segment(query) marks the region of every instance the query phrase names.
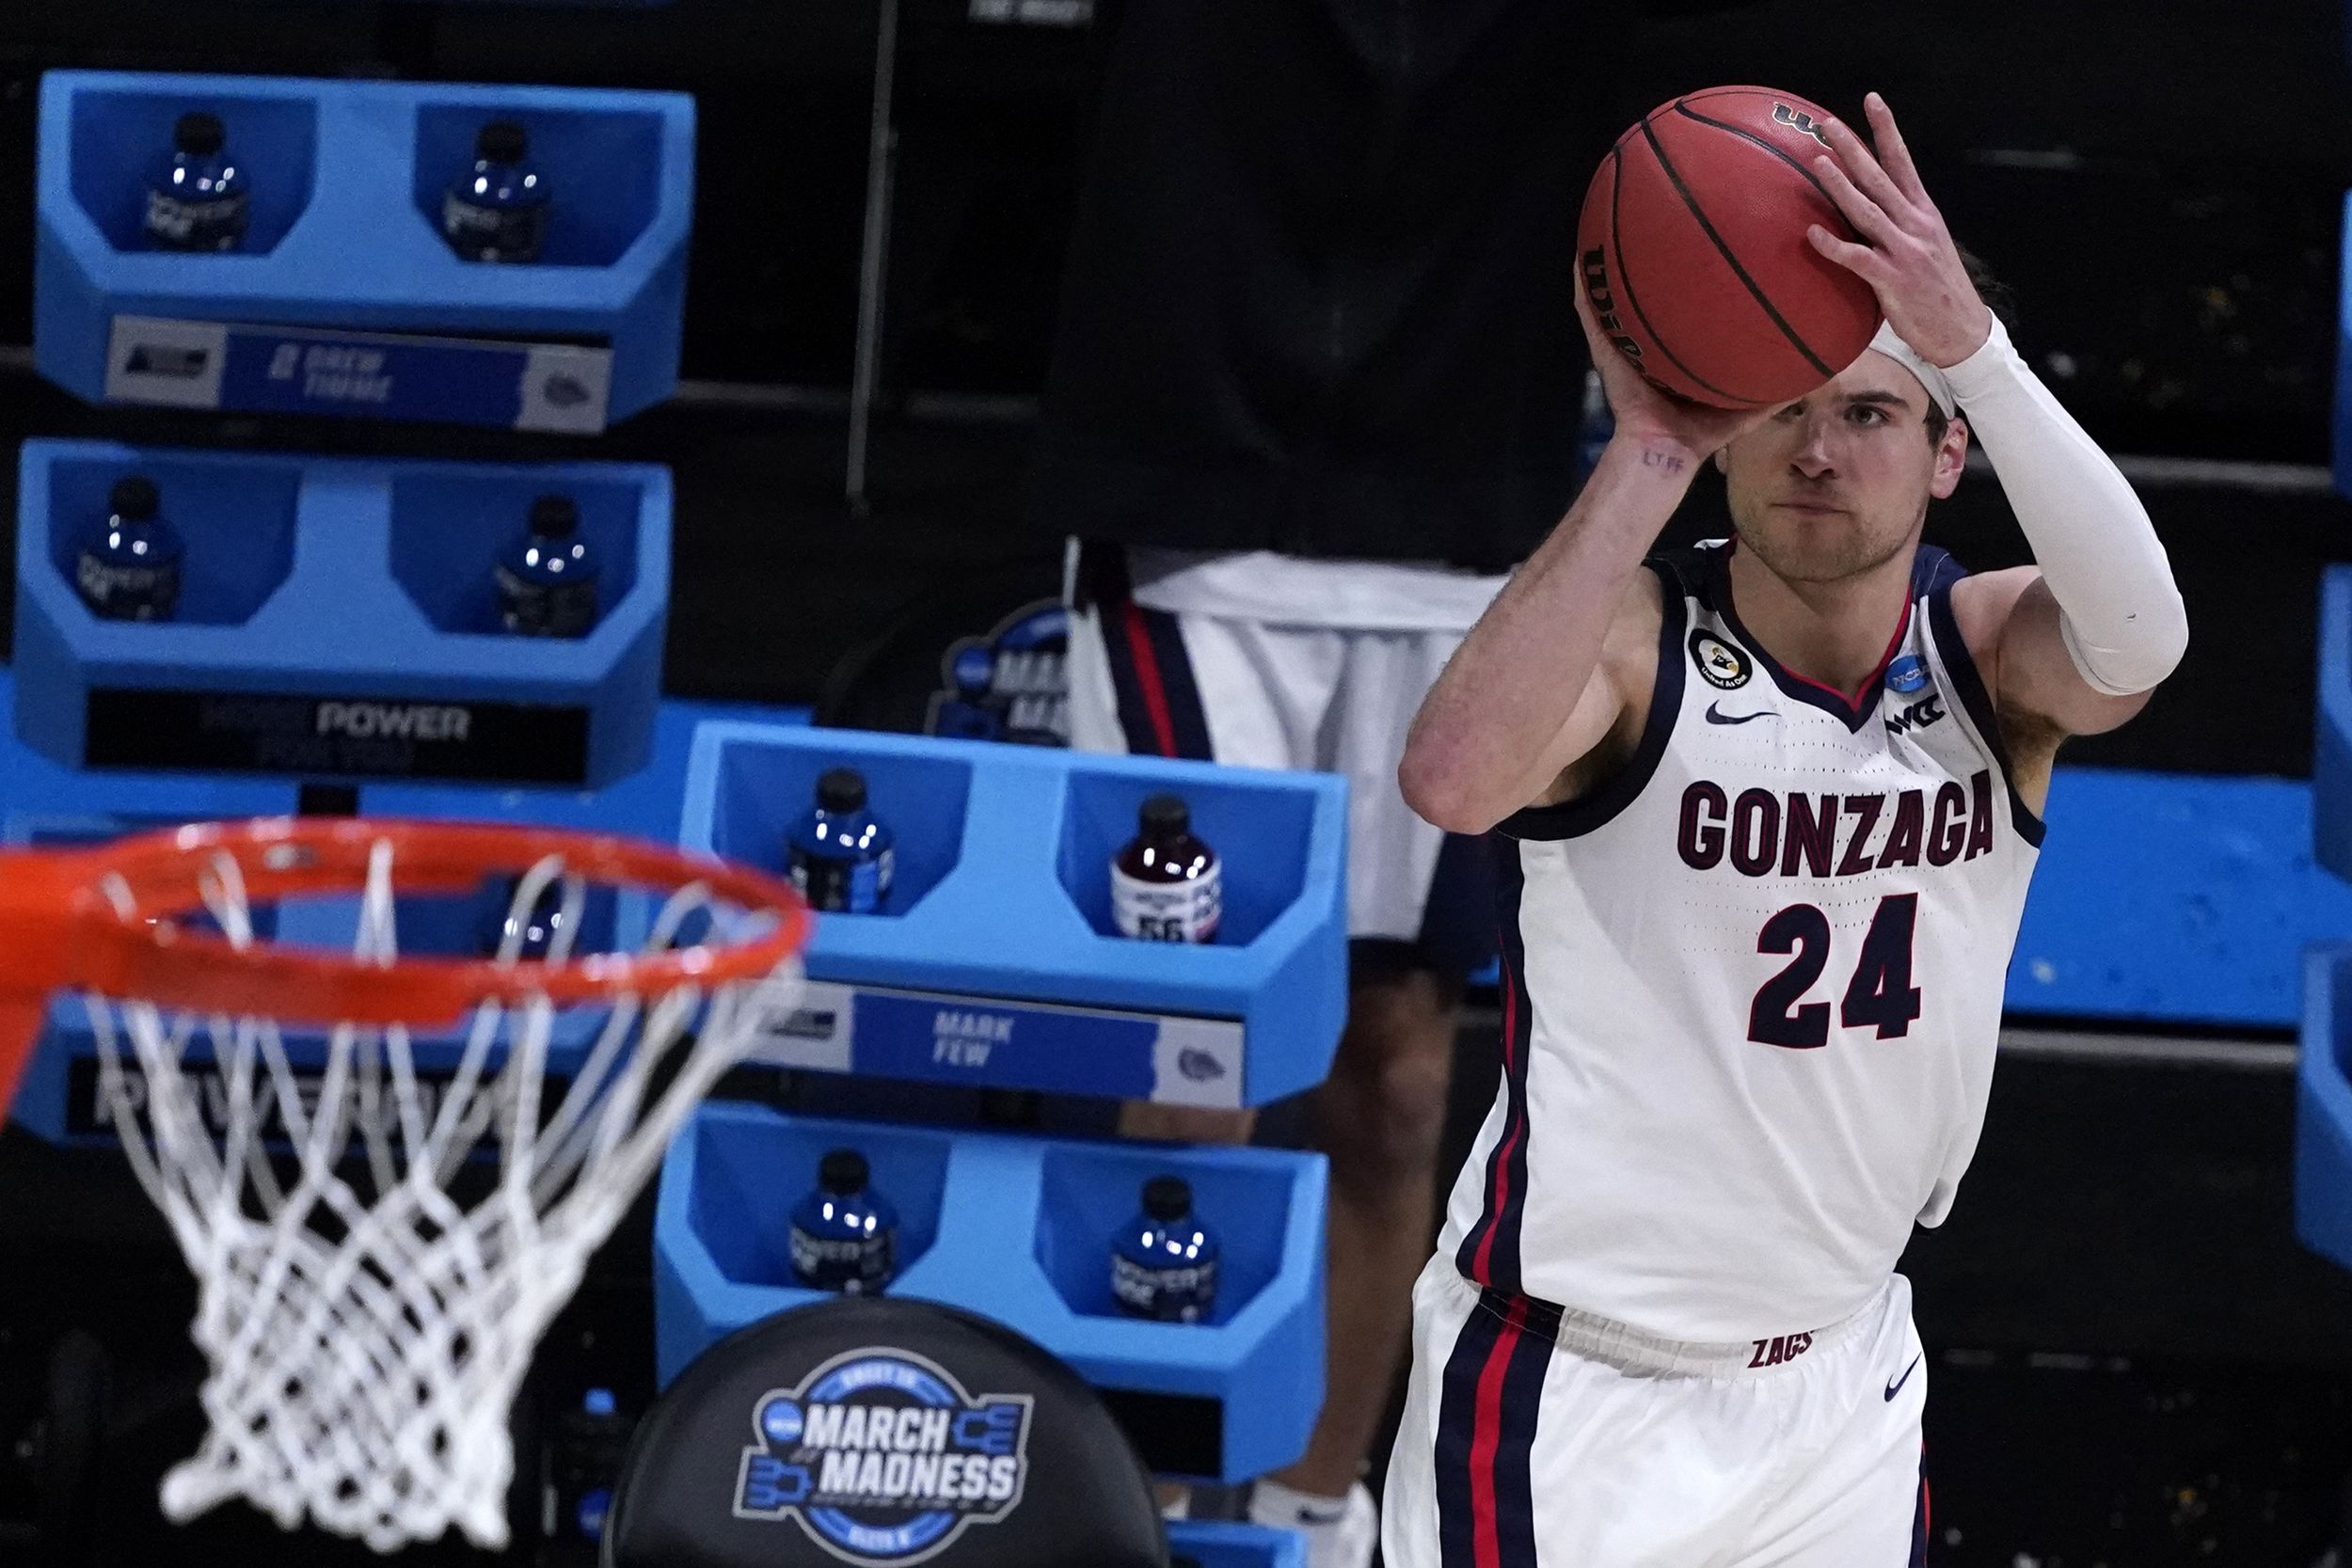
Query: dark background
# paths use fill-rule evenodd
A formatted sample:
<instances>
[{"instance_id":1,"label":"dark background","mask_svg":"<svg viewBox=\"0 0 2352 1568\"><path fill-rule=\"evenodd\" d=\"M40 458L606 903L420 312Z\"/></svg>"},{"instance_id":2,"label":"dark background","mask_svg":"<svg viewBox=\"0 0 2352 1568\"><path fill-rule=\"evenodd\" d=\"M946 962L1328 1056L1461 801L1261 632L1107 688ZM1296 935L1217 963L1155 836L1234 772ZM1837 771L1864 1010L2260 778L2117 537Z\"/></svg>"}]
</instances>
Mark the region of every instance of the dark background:
<instances>
[{"instance_id":1,"label":"dark background","mask_svg":"<svg viewBox=\"0 0 2352 1568\"><path fill-rule=\"evenodd\" d=\"M813 702L841 655L937 596L948 610L1056 585L1056 541L1021 519L1020 484L1114 0L1093 30L972 24L959 0L905 0L899 51L896 202L870 517L852 522L841 502L877 8L846 0L692 0L653 10L284 0L93 0L0 19L0 168L19 171L0 210L0 348L29 342L32 160L38 74L53 65L675 87L697 95L701 146L681 397L595 442L596 453L670 461L680 483L668 684L678 693ZM1597 11L1587 55L1561 61L1562 90L1609 99L1628 119L1674 91L1727 80L1772 80L1855 118L1865 89L1885 92L1954 230L2018 289L2026 353L2110 451L2175 464L2132 467L2179 566L2197 634L2188 664L2139 723L2071 752L2072 760L2225 772L2308 771L2314 576L2348 550L2340 504L2311 467L2327 461L2342 196L2352 181L2352 104L2339 8L2317 0L1989 2L1923 8L1864 0L1775 1L1692 16ZM86 410L33 381L20 357L0 371L0 431L390 451L578 453L564 441L308 421L227 421ZM2020 549L1994 485L1968 485L1931 529L1973 565L2003 564ZM2291 466L2266 474L2200 471L2201 460ZM1694 523L1717 505L1702 484Z\"/></svg>"},{"instance_id":2,"label":"dark background","mask_svg":"<svg viewBox=\"0 0 2352 1568\"><path fill-rule=\"evenodd\" d=\"M956 0L906 0L899 67L898 196L870 515L853 516L841 497L876 8L848 0L690 0L651 11L283 0L83 0L7 8L0 27L0 437L103 433L127 439L402 452L652 457L678 478L668 683L676 693L814 702L845 660L912 648L914 661L1057 583L1058 546L1021 521L1020 486L1101 64L1104 31L972 24ZM2223 773L2309 772L2316 575L2352 553L2351 517L2327 483L2342 196L2352 181L2352 108L2340 8L2312 0L1986 0L1933 8L1867 0L1774 0L1715 15L1595 8L1584 55L1560 62L1561 91L1605 96L1626 120L1673 91L1730 81L1772 82L1854 117L1867 87L1885 92L1954 230L2018 289L2026 354L2137 482L2175 559L2197 633L2188 663L2136 725L2069 750L2069 761ZM59 66L657 87L694 92L700 110L698 199L681 396L594 442L85 409L29 373L32 162L38 75ZM2352 1449L2352 1288L2292 1242L2287 1216L2293 1086L2276 1049L2150 1066L2125 1030L2111 1055L2006 1057L1965 1201L1908 1257L1931 1357L1938 1562L1979 1564L2314 1564L2330 1546ZM105 1560L326 1562L314 1537L286 1539L235 1509L195 1534L160 1533L150 1519L152 1478L193 1439L184 1275L118 1160L60 1155L7 1133L0 1150L0 1434L32 1418L40 1353L66 1323L103 1326L118 1354ZM641 1210L552 1341L556 1376L644 1393L644 1235ZM2005 564L2022 553L1994 485L1979 475L1930 527L1972 565ZM1492 1033L1465 1032L1456 1145L1490 1092ZM29 1514L32 1495L0 1456L0 1520ZM1717 499L1700 490L1686 521L1703 527Z\"/></svg>"}]
</instances>

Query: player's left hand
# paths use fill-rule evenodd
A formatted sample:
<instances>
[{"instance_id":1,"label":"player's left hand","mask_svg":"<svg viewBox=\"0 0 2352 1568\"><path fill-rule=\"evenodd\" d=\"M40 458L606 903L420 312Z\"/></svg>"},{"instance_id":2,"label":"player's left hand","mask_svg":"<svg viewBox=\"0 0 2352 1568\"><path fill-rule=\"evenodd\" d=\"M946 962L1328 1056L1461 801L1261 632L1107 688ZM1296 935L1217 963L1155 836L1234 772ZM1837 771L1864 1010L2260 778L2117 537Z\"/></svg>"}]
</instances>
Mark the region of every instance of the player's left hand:
<instances>
[{"instance_id":1,"label":"player's left hand","mask_svg":"<svg viewBox=\"0 0 2352 1568\"><path fill-rule=\"evenodd\" d=\"M1871 286L1888 321L1912 348L1940 369L1964 361L1990 339L1993 317L1973 284L1942 216L1927 195L1884 99L1872 91L1864 103L1878 153L1841 120L1831 119L1823 128L1836 156L1822 155L1812 160L1817 173L1865 245L1841 240L1819 225L1808 227L1807 239L1820 254L1853 272Z\"/></svg>"}]
</instances>

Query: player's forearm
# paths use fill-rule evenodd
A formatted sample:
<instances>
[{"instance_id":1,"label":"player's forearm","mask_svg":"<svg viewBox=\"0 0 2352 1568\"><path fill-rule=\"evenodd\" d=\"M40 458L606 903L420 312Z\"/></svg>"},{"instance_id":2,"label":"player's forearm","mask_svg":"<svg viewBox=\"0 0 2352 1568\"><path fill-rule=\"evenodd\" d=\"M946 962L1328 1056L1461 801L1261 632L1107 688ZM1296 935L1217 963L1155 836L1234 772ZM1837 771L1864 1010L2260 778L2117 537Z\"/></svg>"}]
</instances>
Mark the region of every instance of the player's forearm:
<instances>
[{"instance_id":1,"label":"player's forearm","mask_svg":"<svg viewBox=\"0 0 2352 1568\"><path fill-rule=\"evenodd\" d=\"M2062 616L2061 632L2077 671L2089 686L2118 696L2152 689L2176 666L2187 643L2186 615L2165 552L2144 507L2124 477L2019 357L1996 321L1990 340L1969 358L1946 370L1969 426L1991 461Z\"/></svg>"},{"instance_id":2,"label":"player's forearm","mask_svg":"<svg viewBox=\"0 0 2352 1568\"><path fill-rule=\"evenodd\" d=\"M1599 667L1611 623L1645 554L1677 509L1701 459L1671 442L1612 441L1570 512L1508 582L1456 652L1417 713L1398 775L1409 804L1431 822L1456 832L1481 832L1533 800L1550 781L1540 775Z\"/></svg>"}]
</instances>

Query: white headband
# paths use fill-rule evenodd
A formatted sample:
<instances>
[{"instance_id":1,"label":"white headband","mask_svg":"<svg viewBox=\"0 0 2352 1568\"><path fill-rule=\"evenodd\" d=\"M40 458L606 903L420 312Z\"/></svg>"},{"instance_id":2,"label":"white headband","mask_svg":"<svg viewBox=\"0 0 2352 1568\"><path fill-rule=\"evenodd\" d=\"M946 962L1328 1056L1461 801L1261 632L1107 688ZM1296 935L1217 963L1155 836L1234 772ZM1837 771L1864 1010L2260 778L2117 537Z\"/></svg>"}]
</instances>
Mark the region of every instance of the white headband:
<instances>
[{"instance_id":1,"label":"white headband","mask_svg":"<svg viewBox=\"0 0 2352 1568\"><path fill-rule=\"evenodd\" d=\"M1915 375L1931 400L1947 420L1957 415L1958 401L1951 383L1943 371L1926 360L1897 334L1891 324L1883 323L1869 346L1902 364Z\"/></svg>"}]
</instances>

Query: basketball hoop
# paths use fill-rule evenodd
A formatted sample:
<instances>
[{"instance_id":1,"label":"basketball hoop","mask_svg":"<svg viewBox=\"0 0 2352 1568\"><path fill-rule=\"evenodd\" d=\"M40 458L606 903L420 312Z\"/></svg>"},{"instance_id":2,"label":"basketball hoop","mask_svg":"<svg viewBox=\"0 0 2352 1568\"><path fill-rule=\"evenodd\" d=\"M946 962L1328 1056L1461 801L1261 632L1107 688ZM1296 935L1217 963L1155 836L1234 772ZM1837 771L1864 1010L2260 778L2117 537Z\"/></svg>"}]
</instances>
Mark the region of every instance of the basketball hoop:
<instances>
[{"instance_id":1,"label":"basketball hoop","mask_svg":"<svg viewBox=\"0 0 2352 1568\"><path fill-rule=\"evenodd\" d=\"M305 1517L385 1552L457 1528L486 1548L505 1544L510 1409L537 1341L693 1106L796 993L805 907L779 878L654 845L558 830L315 817L194 826L81 850L0 853L0 1107L22 1071L54 989L83 990L98 1042L100 1087L136 1175L164 1213L200 1287L193 1336L212 1367L200 1396L211 1426L199 1452L166 1478L163 1507L180 1521L240 1495L292 1529ZM395 899L477 895L499 878L516 878L495 957L399 956ZM358 906L350 951L277 945L256 932L256 909L336 897ZM633 951L575 953L591 886L630 901ZM551 906L545 958L522 956L525 925ZM428 1042L449 1059L439 1083L424 1085L418 1061ZM548 1076L560 1031L569 1081Z\"/></svg>"}]
</instances>

